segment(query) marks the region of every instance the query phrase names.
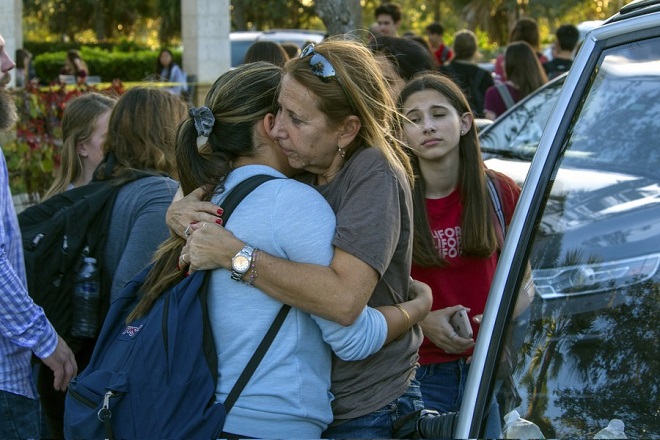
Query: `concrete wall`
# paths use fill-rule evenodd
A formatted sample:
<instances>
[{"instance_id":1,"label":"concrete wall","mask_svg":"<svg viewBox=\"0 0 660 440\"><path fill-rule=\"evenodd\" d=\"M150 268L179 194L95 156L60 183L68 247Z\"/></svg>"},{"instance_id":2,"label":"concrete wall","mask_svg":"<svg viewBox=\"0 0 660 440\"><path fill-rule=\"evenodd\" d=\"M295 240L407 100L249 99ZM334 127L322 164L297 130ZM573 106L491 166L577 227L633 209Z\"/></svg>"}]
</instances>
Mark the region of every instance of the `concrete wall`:
<instances>
[{"instance_id":1,"label":"concrete wall","mask_svg":"<svg viewBox=\"0 0 660 440\"><path fill-rule=\"evenodd\" d=\"M182 0L181 8L182 14L183 66L185 71L190 75L195 75L197 79L197 86L193 99L196 105L201 105L208 90L218 76L229 69L231 56L229 39L230 25L230 0Z\"/></svg>"}]
</instances>

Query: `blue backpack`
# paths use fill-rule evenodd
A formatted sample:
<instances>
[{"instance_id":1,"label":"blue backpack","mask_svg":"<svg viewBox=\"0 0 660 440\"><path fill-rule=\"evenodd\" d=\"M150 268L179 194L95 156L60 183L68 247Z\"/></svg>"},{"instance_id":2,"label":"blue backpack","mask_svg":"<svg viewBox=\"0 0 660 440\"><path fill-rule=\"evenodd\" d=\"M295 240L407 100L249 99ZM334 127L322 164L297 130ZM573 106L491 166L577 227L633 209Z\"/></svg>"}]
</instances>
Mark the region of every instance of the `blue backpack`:
<instances>
[{"instance_id":1,"label":"blue backpack","mask_svg":"<svg viewBox=\"0 0 660 440\"><path fill-rule=\"evenodd\" d=\"M125 439L204 439L217 438L221 433L225 417L272 342L290 307L284 305L267 334L224 403L215 403L215 392L217 381L217 357L207 309L207 289L209 277L206 271L196 271L162 294L147 314L127 325L125 319L139 301L139 291L152 267L148 267L127 284L120 297L112 303L88 367L70 383L65 402L64 431L66 439L120 438ZM258 175L244 181L231 192L223 204L225 225L229 214L251 190L274 176Z\"/></svg>"}]
</instances>

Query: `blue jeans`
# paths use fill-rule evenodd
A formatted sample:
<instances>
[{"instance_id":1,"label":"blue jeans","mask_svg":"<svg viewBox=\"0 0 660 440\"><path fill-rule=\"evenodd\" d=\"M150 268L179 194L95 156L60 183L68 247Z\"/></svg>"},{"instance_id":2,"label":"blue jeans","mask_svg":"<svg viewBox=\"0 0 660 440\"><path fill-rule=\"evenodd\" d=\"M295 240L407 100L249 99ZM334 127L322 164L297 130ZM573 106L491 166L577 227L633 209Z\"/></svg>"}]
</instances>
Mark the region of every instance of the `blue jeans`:
<instances>
[{"instance_id":1,"label":"blue jeans","mask_svg":"<svg viewBox=\"0 0 660 440\"><path fill-rule=\"evenodd\" d=\"M0 391L0 438L5 439L40 439L40 406L38 400L15 394L4 391Z\"/></svg>"},{"instance_id":2,"label":"blue jeans","mask_svg":"<svg viewBox=\"0 0 660 440\"><path fill-rule=\"evenodd\" d=\"M403 395L395 399L384 407L369 414L352 419L335 426L330 427L322 434L322 438L335 438L339 439L352 438L392 438L393 432L392 426L394 421L399 417L424 408L419 385L416 380L413 379L409 387Z\"/></svg>"},{"instance_id":3,"label":"blue jeans","mask_svg":"<svg viewBox=\"0 0 660 440\"><path fill-rule=\"evenodd\" d=\"M439 412L456 412L460 410L466 381L469 369L469 365L462 358L456 361L419 366L416 377L419 382L426 409L433 409ZM497 401L494 396L487 414L485 438L501 438L501 421Z\"/></svg>"}]
</instances>

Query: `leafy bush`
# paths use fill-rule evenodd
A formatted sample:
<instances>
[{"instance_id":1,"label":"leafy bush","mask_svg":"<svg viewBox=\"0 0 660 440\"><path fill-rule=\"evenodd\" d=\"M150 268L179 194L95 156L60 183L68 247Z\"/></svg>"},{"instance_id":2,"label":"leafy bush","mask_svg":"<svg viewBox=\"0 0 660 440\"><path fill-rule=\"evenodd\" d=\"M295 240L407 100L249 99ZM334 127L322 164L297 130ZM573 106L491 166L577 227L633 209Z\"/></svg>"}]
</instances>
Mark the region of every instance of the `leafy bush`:
<instances>
[{"instance_id":1,"label":"leafy bush","mask_svg":"<svg viewBox=\"0 0 660 440\"><path fill-rule=\"evenodd\" d=\"M156 61L159 52L149 50L131 51L123 51L116 48L111 51L99 48L84 47L80 50L89 70L89 75L100 76L102 82L110 82L116 78L124 82L140 81L144 80L155 73ZM64 66L66 57L66 51L60 52L50 52L35 56L33 63L37 76L44 85L57 80L61 70ZM180 50L173 51L174 61L181 65L182 54Z\"/></svg>"},{"instance_id":2,"label":"leafy bush","mask_svg":"<svg viewBox=\"0 0 660 440\"><path fill-rule=\"evenodd\" d=\"M52 52L66 52L71 49L75 49L80 50L81 47L79 42L45 41L25 41L23 46L35 56ZM85 47L93 48L97 48L109 51L117 50L118 49L123 52L148 51L149 47L137 43L126 38L122 38L117 42L109 41L86 45Z\"/></svg>"}]
</instances>

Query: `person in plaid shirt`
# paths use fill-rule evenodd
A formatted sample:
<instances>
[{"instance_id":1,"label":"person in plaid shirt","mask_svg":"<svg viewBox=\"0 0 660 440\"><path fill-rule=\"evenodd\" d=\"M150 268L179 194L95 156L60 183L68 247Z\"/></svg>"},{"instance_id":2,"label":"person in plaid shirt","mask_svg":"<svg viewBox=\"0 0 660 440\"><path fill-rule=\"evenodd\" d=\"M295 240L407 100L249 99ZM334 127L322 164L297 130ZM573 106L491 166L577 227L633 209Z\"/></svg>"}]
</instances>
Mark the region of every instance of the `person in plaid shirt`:
<instances>
[{"instance_id":1,"label":"person in plaid shirt","mask_svg":"<svg viewBox=\"0 0 660 440\"><path fill-rule=\"evenodd\" d=\"M62 338L58 335L44 314L43 310L32 301L27 292L20 231L9 185L8 173L3 151L0 147L0 210L2 214L0 222L0 413L4 415L0 420L0 439L15 439L40 438L40 409L32 374L31 358L33 353L55 372L54 388L64 390L77 372L77 367L74 355ZM12 96L3 88L10 80L9 72L16 66L6 51L4 39L0 34L0 130L6 130L13 126L16 117L15 106Z\"/></svg>"}]
</instances>

